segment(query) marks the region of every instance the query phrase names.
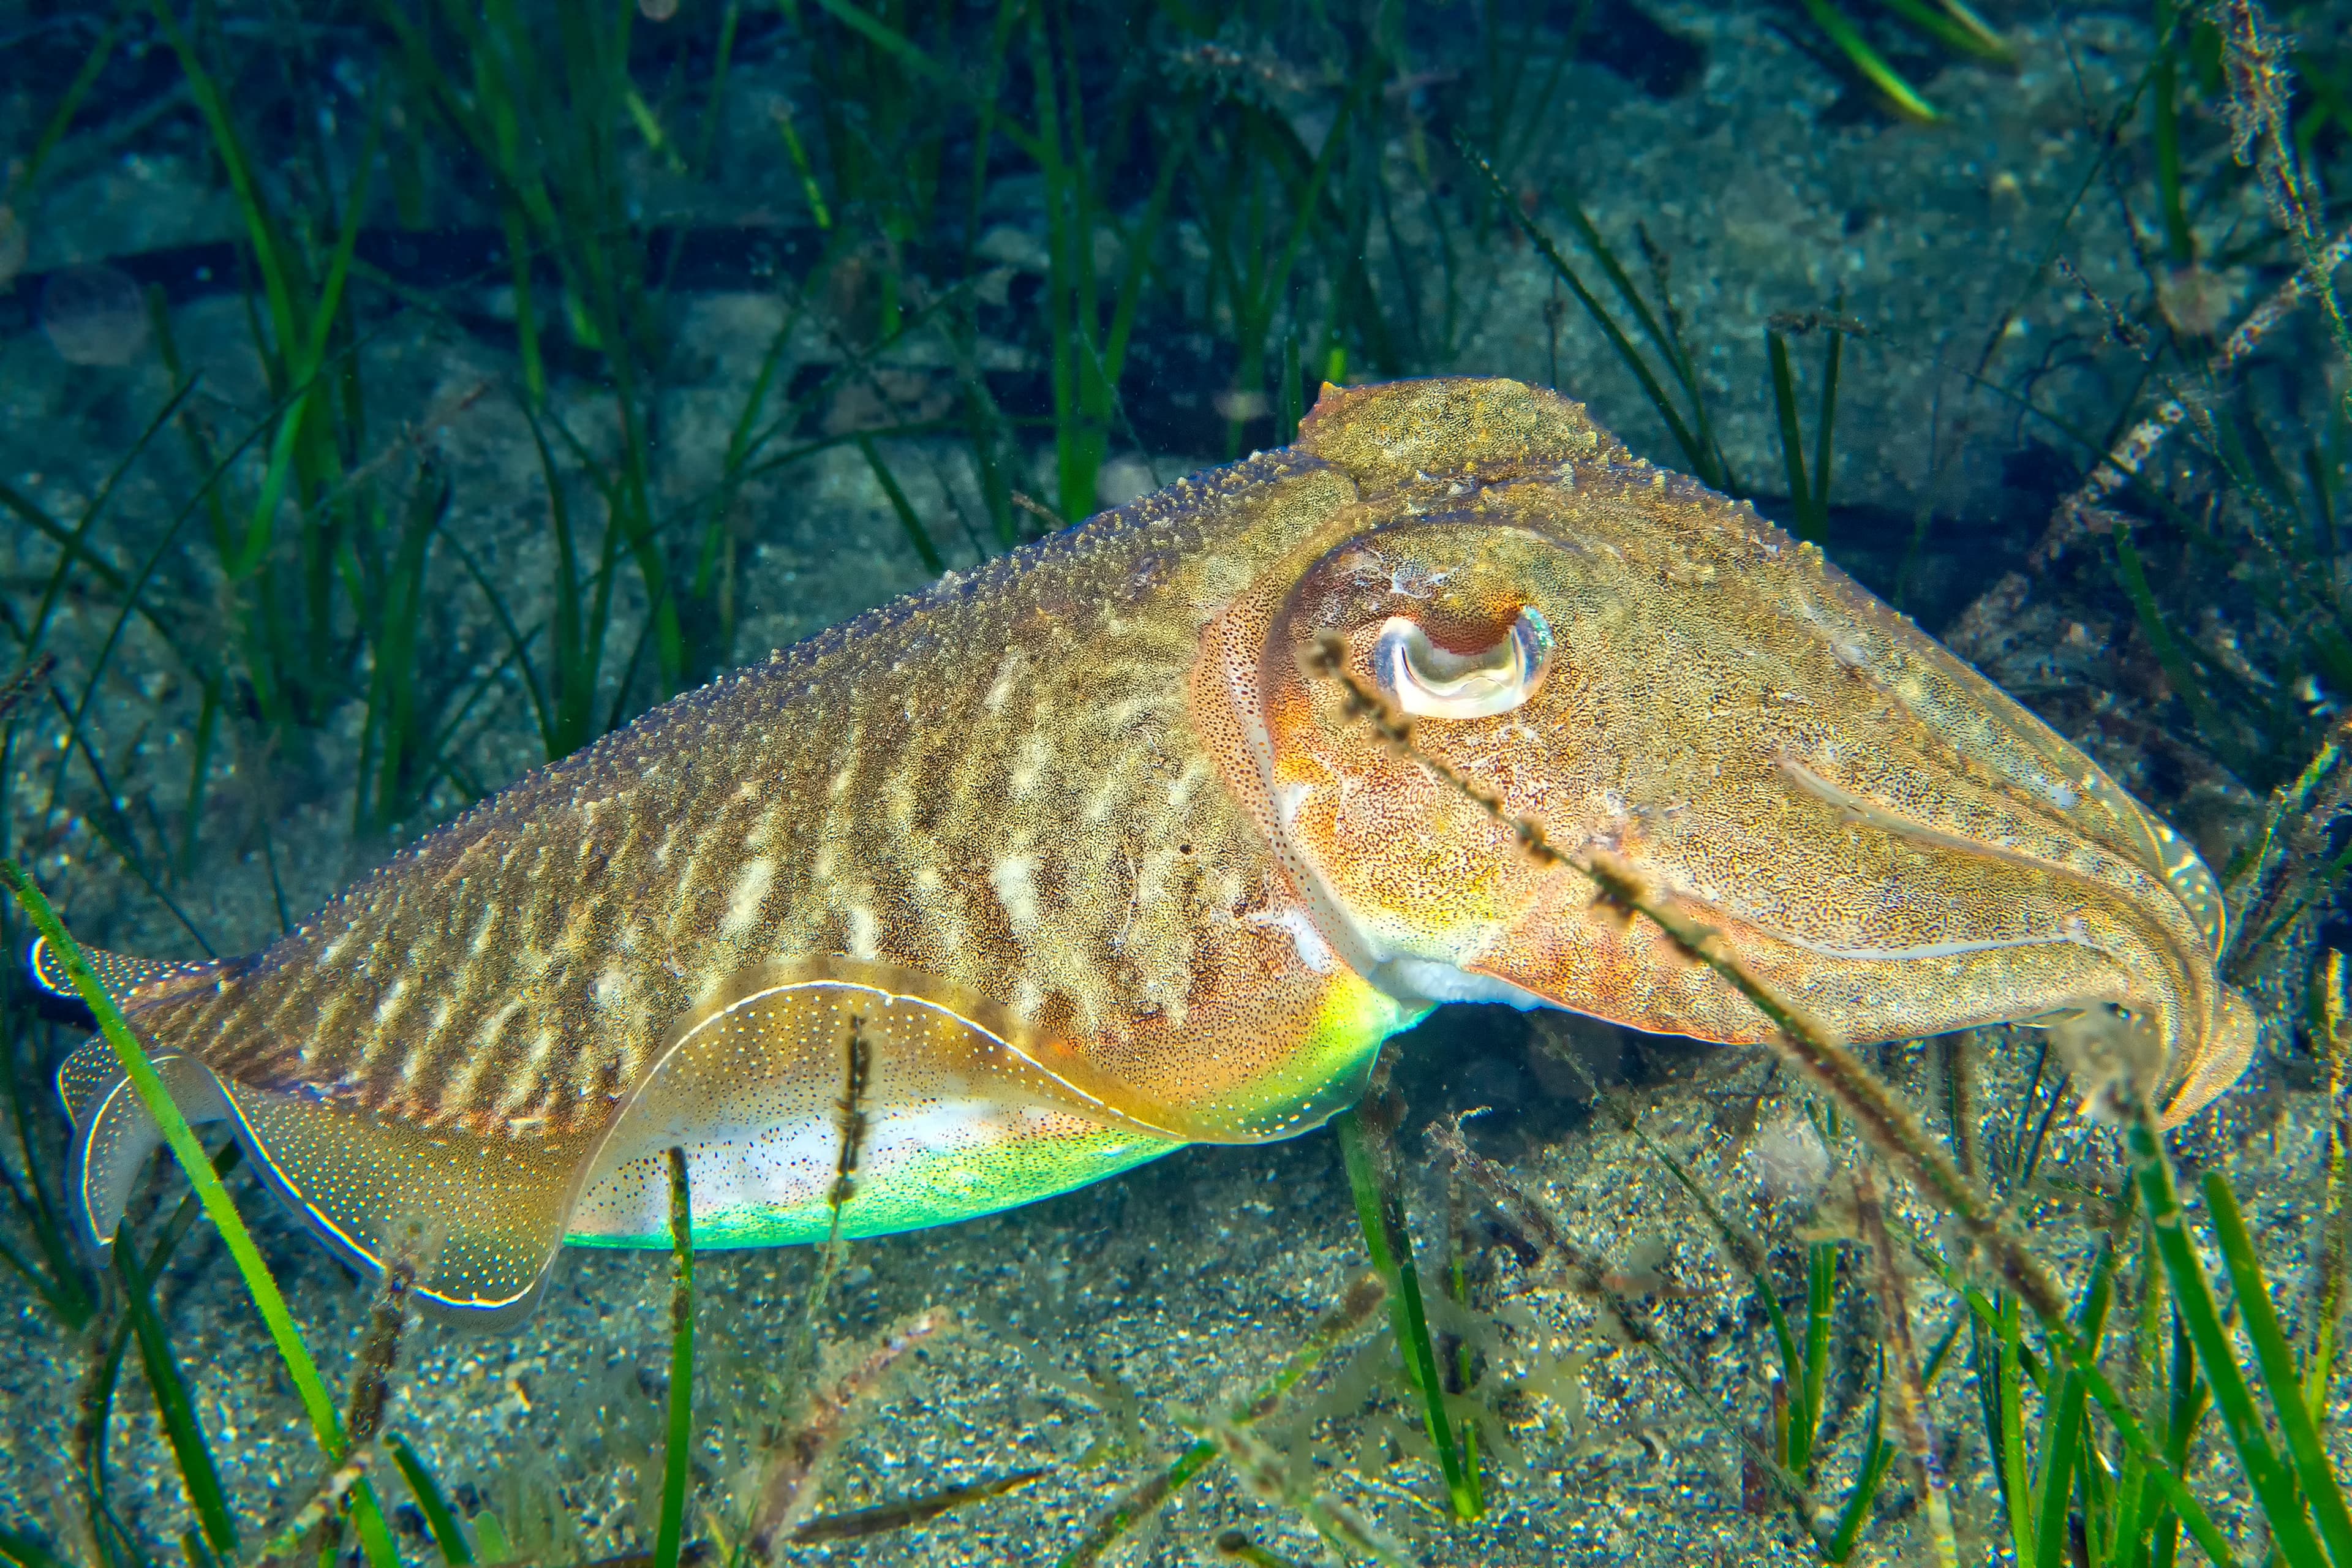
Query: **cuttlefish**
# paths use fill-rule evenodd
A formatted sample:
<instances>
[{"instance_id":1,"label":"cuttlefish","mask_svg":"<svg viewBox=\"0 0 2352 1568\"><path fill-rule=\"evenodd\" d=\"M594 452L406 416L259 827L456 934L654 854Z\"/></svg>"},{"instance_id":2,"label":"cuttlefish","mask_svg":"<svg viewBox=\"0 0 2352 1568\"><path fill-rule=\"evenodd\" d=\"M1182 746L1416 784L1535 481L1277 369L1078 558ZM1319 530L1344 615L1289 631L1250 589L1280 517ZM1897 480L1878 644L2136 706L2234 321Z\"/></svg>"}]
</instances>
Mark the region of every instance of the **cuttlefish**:
<instances>
[{"instance_id":1,"label":"cuttlefish","mask_svg":"<svg viewBox=\"0 0 2352 1568\"><path fill-rule=\"evenodd\" d=\"M255 955L197 964L97 956L96 968L189 1119L226 1119L268 1184L346 1258L372 1268L404 1259L427 1307L491 1321L527 1312L562 1246L668 1247L670 1151L683 1151L697 1247L761 1246L909 1230L1008 1208L1107 1177L1192 1142L1249 1142L1299 1135L1357 1100L1382 1040L1454 1001L1569 1009L1649 1031L1749 1043L1772 1028L1742 991L1604 899L1567 858L1530 856L1523 825L1568 850L1605 851L1726 942L1746 969L1853 1043L2117 1008L2163 1044L2169 1121L2220 1095L2250 1059L2255 1016L2217 976L2223 901L2193 850L2082 752L1862 587L1740 503L1634 458L1572 401L1506 380L1443 379L1327 390L1291 447L1192 478L866 615L666 704L442 826ZM71 1193L88 1239L110 1237L158 1130L102 1038L71 1056L59 1084L78 1131ZM1363 719L1367 694L1412 725L1409 746ZM57 953L36 952L36 971L62 990Z\"/></svg>"}]
</instances>

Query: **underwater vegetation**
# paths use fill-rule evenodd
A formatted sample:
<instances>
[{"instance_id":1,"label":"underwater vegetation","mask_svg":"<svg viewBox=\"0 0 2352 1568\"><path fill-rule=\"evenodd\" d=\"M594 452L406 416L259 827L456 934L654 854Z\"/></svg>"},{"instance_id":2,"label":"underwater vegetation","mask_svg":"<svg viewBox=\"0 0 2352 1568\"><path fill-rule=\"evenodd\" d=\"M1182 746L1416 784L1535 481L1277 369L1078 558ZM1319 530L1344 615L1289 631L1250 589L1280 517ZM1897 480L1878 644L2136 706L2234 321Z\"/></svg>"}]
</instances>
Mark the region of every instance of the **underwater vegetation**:
<instances>
[{"instance_id":1,"label":"underwater vegetation","mask_svg":"<svg viewBox=\"0 0 2352 1568\"><path fill-rule=\"evenodd\" d=\"M9 966L0 1256L14 1339L0 1382L0 1554L26 1568L272 1562L1224 1561L1904 1560L2352 1566L2340 1339L2347 1263L2345 697L2352 679L2342 528L2352 350L2340 301L2352 51L2335 7L2167 1L2085 18L1956 4L1291 5L772 3L146 3L0 12L0 506L3 931L79 1010ZM671 1258L590 1262L537 1319L552 1361L509 1361L428 1321L444 1237L376 1237L363 1290L317 1266L267 1197L289 1163L182 1111L185 1078L137 989L286 935L333 888L536 765L619 755L639 714L904 589L1001 580L1006 553L1196 469L1313 438L1309 411L1402 376L1501 374L1592 402L1632 452L1757 508L1944 637L2095 765L2150 838L2137 891L2088 901L2125 933L2132 1017L2094 1008L1881 1048L1855 1043L1995 1016L1931 987L1907 1027L1859 1025L1636 855L1597 854L1446 742L1446 725L1545 665L1545 637L1511 617L1270 667L1357 765L1405 785L1396 837L1468 834L1497 879L1580 889L1591 931L1744 1026L1755 1047L1701 1058L1544 1014L1349 1035L1333 1138L1152 1170L896 1250L856 1219L887 1187L891 1037L845 1019L809 1091L792 1255L767 1265L682 1244L726 1212L660 1137L634 1152L621 1234ZM1832 221L1693 229L1700 172L1585 159L1603 123L1732 125L1763 98L1797 104ZM1854 258L1906 244L1960 251L1912 163L2013 121L2047 153L1990 155L1968 194L2008 237L1891 294ZM56 1071L68 1061L169 1155L121 1167L111 1249L79 1242ZM1884 805L1814 755L1798 808L1861 840ZM895 773L880 750L855 803L884 840ZM2178 1070L2226 1038L2218 1070L2161 1125ZM1895 425L1883 406L1907 365L1939 388ZM1631 648L1626 710L1672 689ZM1517 1096L1460 1087L1515 1050ZM1550 659L1576 655L1574 628L1545 611ZM1969 269L2003 297L1962 319Z\"/></svg>"}]
</instances>

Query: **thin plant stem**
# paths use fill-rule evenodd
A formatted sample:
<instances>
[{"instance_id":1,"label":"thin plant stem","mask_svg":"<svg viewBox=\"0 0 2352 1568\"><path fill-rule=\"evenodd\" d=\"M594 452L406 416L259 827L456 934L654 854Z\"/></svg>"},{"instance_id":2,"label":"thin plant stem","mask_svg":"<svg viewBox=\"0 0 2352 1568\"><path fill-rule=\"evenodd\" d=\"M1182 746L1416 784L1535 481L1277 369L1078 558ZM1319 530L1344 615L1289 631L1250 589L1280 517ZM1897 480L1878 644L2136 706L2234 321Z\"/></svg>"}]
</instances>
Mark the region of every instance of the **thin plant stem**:
<instances>
[{"instance_id":1,"label":"thin plant stem","mask_svg":"<svg viewBox=\"0 0 2352 1568\"><path fill-rule=\"evenodd\" d=\"M662 1498L652 1568L677 1568L683 1536L683 1521L691 1457L694 1352L693 1252L690 1183L684 1149L673 1146L667 1152L670 1226L673 1255L670 1378Z\"/></svg>"},{"instance_id":2,"label":"thin plant stem","mask_svg":"<svg viewBox=\"0 0 2352 1568\"><path fill-rule=\"evenodd\" d=\"M120 1237L111 1253L128 1300L130 1316L158 1410L184 1483L206 1540L213 1551L233 1558L239 1549L238 1536L222 1491L218 1471L204 1436L184 1379L173 1354L154 1304L151 1277L140 1267L137 1247Z\"/></svg>"},{"instance_id":3,"label":"thin plant stem","mask_svg":"<svg viewBox=\"0 0 2352 1568\"><path fill-rule=\"evenodd\" d=\"M404 1435L396 1431L388 1435L387 1445L425 1521L426 1527L447 1568L471 1568L477 1558L454 1510L433 1473Z\"/></svg>"},{"instance_id":4,"label":"thin plant stem","mask_svg":"<svg viewBox=\"0 0 2352 1568\"><path fill-rule=\"evenodd\" d=\"M2347 1116L2352 1116L2352 1100L2347 1100L2347 1069L2352 1069L2352 1018L2347 1018L2347 964L2344 953L2331 949L2323 961L2318 984L2323 1014L2319 1040L2325 1053L2327 1076L2327 1152L2323 1200L2320 1276L2314 1312L2313 1343L2305 1375L2304 1397L2315 1423L2325 1423L2337 1358L2347 1274L2352 1268L2352 1217L2347 1217L2352 1198L2347 1198Z\"/></svg>"},{"instance_id":5,"label":"thin plant stem","mask_svg":"<svg viewBox=\"0 0 2352 1568\"><path fill-rule=\"evenodd\" d=\"M1723 1431L1790 1505L1817 1545L1826 1545L1830 1536L1816 1502L1803 1482L1717 1404L1704 1380L1668 1351L1636 1307L1610 1283L1616 1272L1603 1258L1585 1249L1503 1169L1467 1147L1456 1120L1432 1125L1425 1134L1436 1149L1484 1191L1494 1207L1563 1267L1574 1289L1601 1305L1605 1331L1613 1342L1637 1347L1682 1387L1696 1405Z\"/></svg>"},{"instance_id":6,"label":"thin plant stem","mask_svg":"<svg viewBox=\"0 0 2352 1568\"><path fill-rule=\"evenodd\" d=\"M1434 1447L1454 1519L1467 1522L1484 1512L1475 1480L1465 1469L1444 1402L1444 1386L1430 1338L1409 1234L1401 1223L1400 1204L1358 1112L1352 1109L1333 1119L1360 1221L1374 1268L1388 1285L1391 1314L1401 1355L1422 1399L1424 1426Z\"/></svg>"},{"instance_id":7,"label":"thin plant stem","mask_svg":"<svg viewBox=\"0 0 2352 1568\"><path fill-rule=\"evenodd\" d=\"M2189 394L2169 395L2108 449L2083 482L2059 503L2043 535L2028 558L2033 566L2046 565L2084 533L2112 529L2116 517L2105 506L2110 497L2139 476L2156 451L2191 415ZM2352 257L2352 226L2311 252L2306 266L2296 270L2241 321L2204 366L2201 381L2215 385L2258 347L2265 337L2316 292L2325 293L2334 272Z\"/></svg>"},{"instance_id":8,"label":"thin plant stem","mask_svg":"<svg viewBox=\"0 0 2352 1568\"><path fill-rule=\"evenodd\" d=\"M1958 1568L1958 1553L1945 1476L1932 1439L1925 1386L1910 1328L1908 1305L1875 1184L1866 1160L1856 1163L1853 1175L1858 1214L1876 1278L1886 1353L1893 1377L1890 1388L1895 1429L1920 1481L1928 1532L1938 1568Z\"/></svg>"},{"instance_id":9,"label":"thin plant stem","mask_svg":"<svg viewBox=\"0 0 2352 1568\"><path fill-rule=\"evenodd\" d=\"M2290 1568L2319 1568L2326 1561L2296 1492L2294 1476L2271 1447L2187 1226L2169 1163L2164 1156L2154 1112L2142 1093L2135 1095L2138 1104L2127 1107L2124 1138L2158 1251L2185 1326L2242 1471L2270 1526L2275 1548ZM2309 1421L2298 1397L2290 1403Z\"/></svg>"}]
</instances>

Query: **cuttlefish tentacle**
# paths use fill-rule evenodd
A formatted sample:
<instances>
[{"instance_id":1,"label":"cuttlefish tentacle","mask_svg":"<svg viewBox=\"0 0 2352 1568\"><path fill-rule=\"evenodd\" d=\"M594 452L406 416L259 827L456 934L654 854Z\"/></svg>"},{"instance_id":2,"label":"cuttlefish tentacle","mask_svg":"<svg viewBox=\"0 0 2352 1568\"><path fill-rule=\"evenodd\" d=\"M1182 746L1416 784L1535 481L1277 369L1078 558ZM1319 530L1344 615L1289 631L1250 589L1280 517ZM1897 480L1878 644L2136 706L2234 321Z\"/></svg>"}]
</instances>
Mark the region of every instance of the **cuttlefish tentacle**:
<instances>
[{"instance_id":1,"label":"cuttlefish tentacle","mask_svg":"<svg viewBox=\"0 0 2352 1568\"><path fill-rule=\"evenodd\" d=\"M1790 596L1793 612L1817 630L1838 661L1944 740L1962 766L1988 771L2061 816L2072 829L2105 844L2163 878L2202 931L2207 949L2217 953L2227 947L2227 911L2219 885L2185 839L2133 799L2097 764L1976 671L1937 645L1922 643L1899 616L1823 561L1817 580L1800 579Z\"/></svg>"},{"instance_id":2,"label":"cuttlefish tentacle","mask_svg":"<svg viewBox=\"0 0 2352 1568\"><path fill-rule=\"evenodd\" d=\"M1868 689L1889 700L1873 744L1853 745L1851 736L1789 747L1778 760L1795 784L1917 843L2042 868L2082 883L2090 905L2063 923L2115 957L2123 988L2109 1000L2153 1010L2177 1079L2207 1075L2206 1055L2222 1060L2234 1079L2252 1044L2251 1013L2218 978L2213 959L2227 944L2226 909L2217 884L2184 840L2126 794L2103 769L1940 647L1900 639L1901 621L1823 562L1814 574L1801 574L1790 601L1844 668ZM1898 717L1916 721L1916 738L1890 732Z\"/></svg>"},{"instance_id":3,"label":"cuttlefish tentacle","mask_svg":"<svg viewBox=\"0 0 2352 1568\"><path fill-rule=\"evenodd\" d=\"M2010 803L1948 790L1936 801L1873 799L1832 761L1783 755L1780 765L1796 786L1861 823L1931 849L1996 860L2048 874L2062 893L2049 908L2031 912L2041 931L1983 943L1990 948L2037 946L2063 942L2089 949L2114 962L2125 988L2110 1000L2141 999L2165 1013L2167 1046L2175 1047L2201 1026L2214 985L2210 975L2201 978L2190 955L2204 939L2168 879L2144 864L2084 840L2063 845ZM2094 910L2103 917L2104 935L2092 928ZM2074 884L2078 897L2069 901L2062 896L2066 884Z\"/></svg>"}]
</instances>

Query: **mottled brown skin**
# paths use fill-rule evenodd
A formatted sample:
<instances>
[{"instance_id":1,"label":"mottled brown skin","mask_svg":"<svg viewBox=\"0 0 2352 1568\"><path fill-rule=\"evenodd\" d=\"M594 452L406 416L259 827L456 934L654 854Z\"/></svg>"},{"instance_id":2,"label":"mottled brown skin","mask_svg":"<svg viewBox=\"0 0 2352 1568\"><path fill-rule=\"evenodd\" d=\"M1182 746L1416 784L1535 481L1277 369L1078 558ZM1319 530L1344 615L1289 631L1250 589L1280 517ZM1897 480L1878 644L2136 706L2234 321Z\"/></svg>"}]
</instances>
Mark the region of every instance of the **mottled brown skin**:
<instances>
[{"instance_id":1,"label":"mottled brown skin","mask_svg":"<svg viewBox=\"0 0 2352 1568\"><path fill-rule=\"evenodd\" d=\"M1293 447L1191 479L737 672L531 775L402 855L252 959L135 975L121 994L148 1040L204 1066L170 1068L242 1132L330 1239L368 1262L418 1213L454 1258L419 1296L486 1313L525 1310L562 1237L627 1243L656 1229L631 1163L707 1113L744 1085L788 1079L802 1106L829 1104L839 1057L828 1041L862 1016L881 1031L877 1082L905 1086L868 1119L920 1155L936 1127L986 1135L901 1192L888 1226L930 1222L1070 1185L1179 1142L1288 1136L1349 1102L1379 1038L1446 999L1565 1006L1647 1029L1738 1042L1767 1028L1748 1001L1640 920L1626 921L1356 718L1307 657L1335 637L1360 687L1420 679L1376 658L1384 628L1409 627L1438 660L1480 660L1540 622L1550 649L1498 711L1419 719L1413 742L1568 849L1606 848L1731 943L1746 965L1855 1042L2115 1005L2144 1017L2167 1051L2176 1121L2226 1089L2252 1050L2252 1014L2216 976L2221 903L2196 856L2084 756L1901 617L1744 506L1633 458L1570 402L1511 382L1446 380L1328 391ZM69 1063L68 1096L85 1125L115 1105L103 1053ZM737 1192L744 1237L806 1235L809 1185L790 1217ZM147 1144L110 1124L90 1167L114 1184ZM766 1147L760 1121L698 1166L714 1183Z\"/></svg>"},{"instance_id":2,"label":"mottled brown skin","mask_svg":"<svg viewBox=\"0 0 2352 1568\"><path fill-rule=\"evenodd\" d=\"M1129 509L873 613L656 710L623 731L533 774L403 854L205 993L145 1009L141 1023L246 1082L311 1084L335 1100L483 1132L562 1134L601 1118L646 1069L671 1026L732 973L772 956L833 952L920 969L1002 1003L1060 1048L1053 1065L1151 1123L1195 1139L1252 1135L1220 1117L1216 1090L1280 1051L1318 994L1269 910L1289 900L1265 842L1223 786L1192 731L1185 684L1206 618L1345 501L1347 481L1318 464L1276 454L1174 485Z\"/></svg>"}]
</instances>

